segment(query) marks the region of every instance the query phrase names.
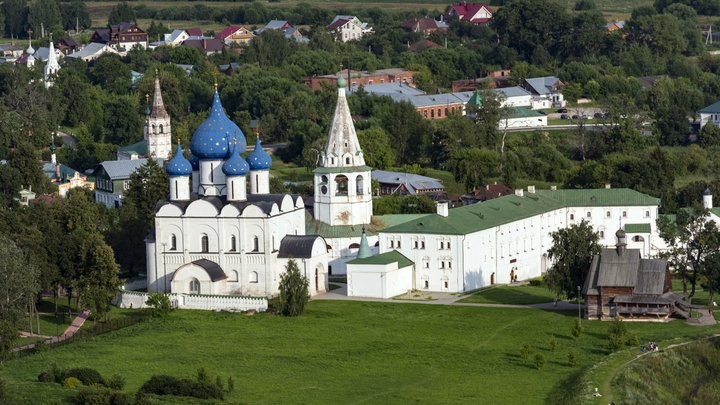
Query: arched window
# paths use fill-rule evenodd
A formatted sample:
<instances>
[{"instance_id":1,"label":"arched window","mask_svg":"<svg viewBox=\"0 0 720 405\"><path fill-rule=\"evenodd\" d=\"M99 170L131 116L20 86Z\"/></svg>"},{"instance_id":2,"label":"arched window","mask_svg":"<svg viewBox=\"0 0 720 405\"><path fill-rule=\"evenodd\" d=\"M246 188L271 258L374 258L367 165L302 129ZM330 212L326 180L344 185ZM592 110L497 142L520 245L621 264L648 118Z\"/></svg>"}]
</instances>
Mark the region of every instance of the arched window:
<instances>
[{"instance_id":1,"label":"arched window","mask_svg":"<svg viewBox=\"0 0 720 405\"><path fill-rule=\"evenodd\" d=\"M173 251L177 250L177 239L175 235L173 234L170 239L170 250Z\"/></svg>"},{"instance_id":2,"label":"arched window","mask_svg":"<svg viewBox=\"0 0 720 405\"><path fill-rule=\"evenodd\" d=\"M233 235L232 237L231 235L230 251L234 252L237 250L236 239L235 235Z\"/></svg>"},{"instance_id":3,"label":"arched window","mask_svg":"<svg viewBox=\"0 0 720 405\"><path fill-rule=\"evenodd\" d=\"M253 239L253 252L259 252L259 238L256 236L254 236Z\"/></svg>"},{"instance_id":4,"label":"arched window","mask_svg":"<svg viewBox=\"0 0 720 405\"><path fill-rule=\"evenodd\" d=\"M364 189L364 179L362 175L358 175L356 178L356 194L360 195L365 193L363 191Z\"/></svg>"},{"instance_id":5,"label":"arched window","mask_svg":"<svg viewBox=\"0 0 720 405\"><path fill-rule=\"evenodd\" d=\"M197 279L193 278L192 277L189 281L189 293L192 294L200 294L201 292L200 283Z\"/></svg>"},{"instance_id":6,"label":"arched window","mask_svg":"<svg viewBox=\"0 0 720 405\"><path fill-rule=\"evenodd\" d=\"M275 235L272 235L272 249L273 251L277 250L275 248Z\"/></svg>"},{"instance_id":7,"label":"arched window","mask_svg":"<svg viewBox=\"0 0 720 405\"><path fill-rule=\"evenodd\" d=\"M201 252L205 253L209 252L209 239L207 235L202 235L201 240Z\"/></svg>"},{"instance_id":8,"label":"arched window","mask_svg":"<svg viewBox=\"0 0 720 405\"><path fill-rule=\"evenodd\" d=\"M435 118L435 114L434 109L431 109L430 114L431 118Z\"/></svg>"},{"instance_id":9,"label":"arched window","mask_svg":"<svg viewBox=\"0 0 720 405\"><path fill-rule=\"evenodd\" d=\"M340 175L335 177L336 187L336 195L347 195L348 193L348 178L344 175Z\"/></svg>"},{"instance_id":10,"label":"arched window","mask_svg":"<svg viewBox=\"0 0 720 405\"><path fill-rule=\"evenodd\" d=\"M163 134L161 133L163 133L163 126L161 123L159 126L159 133Z\"/></svg>"},{"instance_id":11,"label":"arched window","mask_svg":"<svg viewBox=\"0 0 720 405\"><path fill-rule=\"evenodd\" d=\"M258 273L254 271L253 271L249 273L249 282L252 283L258 283L259 278L258 277Z\"/></svg>"},{"instance_id":12,"label":"arched window","mask_svg":"<svg viewBox=\"0 0 720 405\"><path fill-rule=\"evenodd\" d=\"M350 163L350 158L348 157L346 157L345 161L347 162L345 163L349 165Z\"/></svg>"},{"instance_id":13,"label":"arched window","mask_svg":"<svg viewBox=\"0 0 720 405\"><path fill-rule=\"evenodd\" d=\"M441 116L441 110L442 112L441 108L438 108L437 111L437 117L440 118Z\"/></svg>"},{"instance_id":14,"label":"arched window","mask_svg":"<svg viewBox=\"0 0 720 405\"><path fill-rule=\"evenodd\" d=\"M156 126L154 123L152 126L152 133L156 133Z\"/></svg>"},{"instance_id":15,"label":"arched window","mask_svg":"<svg viewBox=\"0 0 720 405\"><path fill-rule=\"evenodd\" d=\"M611 217L611 212L609 211L606 212L606 217L609 218Z\"/></svg>"},{"instance_id":16,"label":"arched window","mask_svg":"<svg viewBox=\"0 0 720 405\"><path fill-rule=\"evenodd\" d=\"M239 281L238 272L235 270L231 270L229 273L229 280L227 281L233 282L237 282Z\"/></svg>"}]
</instances>

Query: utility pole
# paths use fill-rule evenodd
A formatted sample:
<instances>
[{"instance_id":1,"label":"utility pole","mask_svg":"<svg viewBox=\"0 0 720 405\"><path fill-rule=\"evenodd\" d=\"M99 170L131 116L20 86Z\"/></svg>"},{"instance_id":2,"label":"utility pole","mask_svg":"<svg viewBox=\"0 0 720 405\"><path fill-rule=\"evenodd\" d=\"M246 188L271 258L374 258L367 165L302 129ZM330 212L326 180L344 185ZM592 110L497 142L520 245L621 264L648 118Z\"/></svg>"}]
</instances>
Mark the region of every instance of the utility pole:
<instances>
[{"instance_id":1,"label":"utility pole","mask_svg":"<svg viewBox=\"0 0 720 405\"><path fill-rule=\"evenodd\" d=\"M41 37L43 38L45 37L44 24L45 23L41 22Z\"/></svg>"},{"instance_id":2,"label":"utility pole","mask_svg":"<svg viewBox=\"0 0 720 405\"><path fill-rule=\"evenodd\" d=\"M79 16L76 16L76 34L80 33L79 32Z\"/></svg>"}]
</instances>

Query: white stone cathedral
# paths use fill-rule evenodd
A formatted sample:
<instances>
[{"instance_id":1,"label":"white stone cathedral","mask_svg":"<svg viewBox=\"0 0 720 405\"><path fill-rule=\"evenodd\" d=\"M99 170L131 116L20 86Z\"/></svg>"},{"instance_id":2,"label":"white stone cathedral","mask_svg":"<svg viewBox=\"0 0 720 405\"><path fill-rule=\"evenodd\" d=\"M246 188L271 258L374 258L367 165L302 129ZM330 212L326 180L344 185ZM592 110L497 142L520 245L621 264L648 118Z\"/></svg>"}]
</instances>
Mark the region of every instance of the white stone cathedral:
<instances>
[{"instance_id":1,"label":"white stone cathedral","mask_svg":"<svg viewBox=\"0 0 720 405\"><path fill-rule=\"evenodd\" d=\"M247 147L243 132L224 113L216 90L210 114L194 133L190 143L191 158L186 160L179 145L174 157L167 163L166 170L170 177L170 194L167 201L159 202L155 215L155 225L146 239L148 282L148 291L196 294L270 296L277 294L280 275L291 257L297 261L301 271L309 280L309 289L312 296L327 289L327 243L321 236L305 234L305 211L303 199L299 195L269 194L269 171L272 161L257 138L254 151L245 159L240 157Z\"/></svg>"}]
</instances>

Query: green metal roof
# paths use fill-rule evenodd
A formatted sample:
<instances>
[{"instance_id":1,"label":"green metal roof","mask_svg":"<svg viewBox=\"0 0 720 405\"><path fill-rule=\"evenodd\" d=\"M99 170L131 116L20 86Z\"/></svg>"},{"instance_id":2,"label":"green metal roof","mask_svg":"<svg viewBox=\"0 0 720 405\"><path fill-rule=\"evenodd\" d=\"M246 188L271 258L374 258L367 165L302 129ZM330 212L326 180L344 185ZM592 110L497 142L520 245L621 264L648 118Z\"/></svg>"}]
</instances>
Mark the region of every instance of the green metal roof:
<instances>
[{"instance_id":1,"label":"green metal roof","mask_svg":"<svg viewBox=\"0 0 720 405\"><path fill-rule=\"evenodd\" d=\"M720 207L714 207L710 209L711 212L717 216L720 217Z\"/></svg>"},{"instance_id":2,"label":"green metal roof","mask_svg":"<svg viewBox=\"0 0 720 405\"><path fill-rule=\"evenodd\" d=\"M645 224L625 224L624 229L625 233L651 233L651 224L647 223L643 223Z\"/></svg>"},{"instance_id":3,"label":"green metal roof","mask_svg":"<svg viewBox=\"0 0 720 405\"><path fill-rule=\"evenodd\" d=\"M321 221L314 219L307 210L306 213L306 235L319 235L326 238L340 238L361 237L363 225L366 229L366 234L370 236L376 235L379 231L389 226L394 226L428 215L426 214L398 214L378 216L372 217L370 224L358 225L349 225L331 226Z\"/></svg>"},{"instance_id":4,"label":"green metal roof","mask_svg":"<svg viewBox=\"0 0 720 405\"><path fill-rule=\"evenodd\" d=\"M590 206L602 206L600 207L616 206L660 205L660 199L629 189L618 188L616 189L604 189L574 189L552 190L537 190L537 194L553 198L568 207L577 206L581 207Z\"/></svg>"},{"instance_id":5,"label":"green metal roof","mask_svg":"<svg viewBox=\"0 0 720 405\"><path fill-rule=\"evenodd\" d=\"M148 152L147 142L144 140L128 146L118 148L118 152L119 151L125 152L131 154L136 154L145 156Z\"/></svg>"},{"instance_id":6,"label":"green metal roof","mask_svg":"<svg viewBox=\"0 0 720 405\"><path fill-rule=\"evenodd\" d=\"M398 263L398 268L402 268L414 265L414 263L409 259L396 250L393 250L388 252L373 256L365 258L360 258L351 260L346 263L349 264L378 264L385 265L390 264L396 262Z\"/></svg>"},{"instance_id":7,"label":"green metal roof","mask_svg":"<svg viewBox=\"0 0 720 405\"><path fill-rule=\"evenodd\" d=\"M543 115L529 108L523 107L512 107L512 111L511 118L535 117L543 116Z\"/></svg>"},{"instance_id":8,"label":"green metal roof","mask_svg":"<svg viewBox=\"0 0 720 405\"><path fill-rule=\"evenodd\" d=\"M450 235L463 235L487 229L538 215L557 209L575 206L618 206L659 205L659 199L628 189L603 189L573 190L539 190L535 193L524 193L523 198L514 194L500 197L492 200L467 206L450 209L447 218L437 214L428 214L399 225L389 227L381 231L385 233L416 233Z\"/></svg>"},{"instance_id":9,"label":"green metal roof","mask_svg":"<svg viewBox=\"0 0 720 405\"><path fill-rule=\"evenodd\" d=\"M366 234L367 233L363 232L361 238L361 240L359 250L357 254L357 258L367 258L372 256L372 252L367 240Z\"/></svg>"},{"instance_id":10,"label":"green metal roof","mask_svg":"<svg viewBox=\"0 0 720 405\"><path fill-rule=\"evenodd\" d=\"M476 204L451 209L447 217L436 214L429 214L409 222L384 229L382 233L415 233L452 235L461 235L479 231L533 216L564 207L560 202L544 196L535 194L526 194L522 197L513 194Z\"/></svg>"},{"instance_id":11,"label":"green metal roof","mask_svg":"<svg viewBox=\"0 0 720 405\"><path fill-rule=\"evenodd\" d=\"M716 113L720 112L720 101L717 102L712 104L698 111L700 113Z\"/></svg>"}]
</instances>

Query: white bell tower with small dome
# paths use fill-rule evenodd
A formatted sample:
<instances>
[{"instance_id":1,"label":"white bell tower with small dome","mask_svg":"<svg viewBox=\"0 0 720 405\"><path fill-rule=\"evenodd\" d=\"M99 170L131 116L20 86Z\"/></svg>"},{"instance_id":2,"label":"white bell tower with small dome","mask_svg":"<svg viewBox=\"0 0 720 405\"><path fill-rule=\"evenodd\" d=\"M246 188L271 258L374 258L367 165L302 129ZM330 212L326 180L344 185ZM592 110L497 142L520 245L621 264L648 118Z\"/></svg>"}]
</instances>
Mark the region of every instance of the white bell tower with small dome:
<instances>
[{"instance_id":1,"label":"white bell tower with small dome","mask_svg":"<svg viewBox=\"0 0 720 405\"><path fill-rule=\"evenodd\" d=\"M345 91L346 81L341 76L338 80L338 98L325 149L320 155L320 166L314 172L314 215L316 219L333 226L340 225L353 225L370 224L372 215L371 168L366 166L347 102Z\"/></svg>"},{"instance_id":2,"label":"white bell tower with small dome","mask_svg":"<svg viewBox=\"0 0 720 405\"><path fill-rule=\"evenodd\" d=\"M144 139L147 144L147 156L166 160L170 158L171 154L171 120L165 108L161 93L159 78L156 71L155 84L152 107L146 117L146 123L144 133Z\"/></svg>"}]
</instances>

